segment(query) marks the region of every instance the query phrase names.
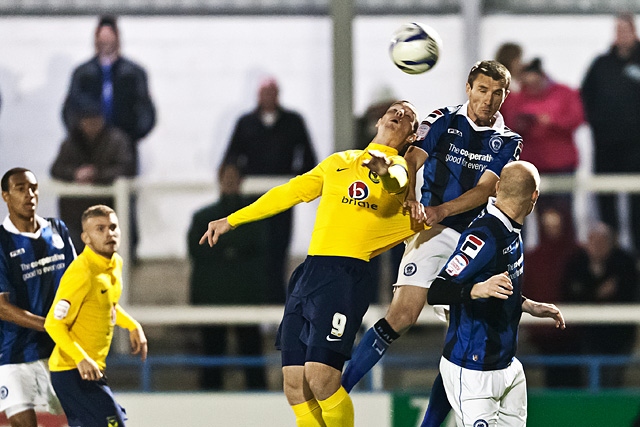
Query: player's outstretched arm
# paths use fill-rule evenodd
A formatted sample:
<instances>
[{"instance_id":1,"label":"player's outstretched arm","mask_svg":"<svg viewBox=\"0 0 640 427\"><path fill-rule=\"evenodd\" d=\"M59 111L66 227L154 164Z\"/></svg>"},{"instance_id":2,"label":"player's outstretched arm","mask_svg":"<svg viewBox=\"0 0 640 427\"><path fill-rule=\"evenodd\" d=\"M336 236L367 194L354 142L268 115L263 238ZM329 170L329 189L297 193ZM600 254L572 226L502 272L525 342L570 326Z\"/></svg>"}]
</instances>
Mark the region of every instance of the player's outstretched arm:
<instances>
[{"instance_id":1,"label":"player's outstretched arm","mask_svg":"<svg viewBox=\"0 0 640 427\"><path fill-rule=\"evenodd\" d=\"M34 314L10 303L8 297L8 293L0 293L0 320L10 322L22 327L33 329L42 332L44 331L44 324L45 318Z\"/></svg>"},{"instance_id":2,"label":"player's outstretched arm","mask_svg":"<svg viewBox=\"0 0 640 427\"><path fill-rule=\"evenodd\" d=\"M207 230L201 238L199 242L200 246L206 242L211 247L213 247L218 241L219 236L228 232L234 228L229 224L229 223L226 217L224 218L209 222Z\"/></svg>"},{"instance_id":3,"label":"player's outstretched arm","mask_svg":"<svg viewBox=\"0 0 640 427\"><path fill-rule=\"evenodd\" d=\"M556 328L565 329L566 327L564 318L560 310L554 304L537 302L530 299L526 298L522 304L522 308L523 312L526 312L535 317L544 318L551 318L555 320Z\"/></svg>"},{"instance_id":4,"label":"player's outstretched arm","mask_svg":"<svg viewBox=\"0 0 640 427\"><path fill-rule=\"evenodd\" d=\"M129 331L129 337L131 345L132 350L132 354L140 354L141 360L145 361L147 357L148 349L147 339L141 326L137 326L136 328Z\"/></svg>"},{"instance_id":5,"label":"player's outstretched arm","mask_svg":"<svg viewBox=\"0 0 640 427\"><path fill-rule=\"evenodd\" d=\"M485 298L489 298L491 297L501 299L506 299L513 294L513 288L511 280L506 272L498 274L491 277L485 281L474 284L471 290L470 295L472 299Z\"/></svg>"}]
</instances>

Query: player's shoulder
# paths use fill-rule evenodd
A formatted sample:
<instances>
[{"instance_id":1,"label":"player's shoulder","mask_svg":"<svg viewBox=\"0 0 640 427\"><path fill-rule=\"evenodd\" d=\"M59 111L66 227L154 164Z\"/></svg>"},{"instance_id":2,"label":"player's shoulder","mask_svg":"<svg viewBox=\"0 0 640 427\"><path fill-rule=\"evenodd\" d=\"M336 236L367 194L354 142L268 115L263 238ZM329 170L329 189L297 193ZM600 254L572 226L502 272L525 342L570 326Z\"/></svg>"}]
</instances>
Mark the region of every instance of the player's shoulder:
<instances>
[{"instance_id":1,"label":"player's shoulder","mask_svg":"<svg viewBox=\"0 0 640 427\"><path fill-rule=\"evenodd\" d=\"M448 123L453 115L455 115L461 106L462 105L456 106L451 106L439 108L434 110L423 119L420 124L417 131L417 141L423 140L432 127L441 125L439 123Z\"/></svg>"}]
</instances>

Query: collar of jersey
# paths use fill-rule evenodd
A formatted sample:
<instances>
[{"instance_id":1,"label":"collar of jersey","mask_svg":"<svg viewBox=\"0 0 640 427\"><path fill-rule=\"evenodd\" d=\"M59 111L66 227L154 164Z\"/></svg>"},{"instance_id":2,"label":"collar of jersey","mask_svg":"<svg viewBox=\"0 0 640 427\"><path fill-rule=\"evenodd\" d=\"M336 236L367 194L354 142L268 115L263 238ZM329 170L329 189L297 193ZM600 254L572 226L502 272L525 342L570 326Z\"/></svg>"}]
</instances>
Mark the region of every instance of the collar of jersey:
<instances>
[{"instance_id":1,"label":"collar of jersey","mask_svg":"<svg viewBox=\"0 0 640 427\"><path fill-rule=\"evenodd\" d=\"M464 116L475 131L494 130L501 133L505 126L503 117L499 111L496 113L495 117L496 119L493 126L479 126L474 123L469 117L467 113L468 109L469 101L467 101L460 107L456 113L458 115Z\"/></svg>"},{"instance_id":2,"label":"collar of jersey","mask_svg":"<svg viewBox=\"0 0 640 427\"><path fill-rule=\"evenodd\" d=\"M90 261L90 262L101 270L113 270L116 265L116 254L114 253L110 259L104 257L96 253L86 244L83 253Z\"/></svg>"},{"instance_id":3,"label":"collar of jersey","mask_svg":"<svg viewBox=\"0 0 640 427\"><path fill-rule=\"evenodd\" d=\"M2 225L7 231L12 233L22 235L26 237L35 239L39 238L41 234L43 229L51 225L46 219L35 215L35 219L39 226L38 230L34 233L24 232L19 231L11 221L9 215L7 215L4 220Z\"/></svg>"},{"instance_id":4,"label":"collar of jersey","mask_svg":"<svg viewBox=\"0 0 640 427\"><path fill-rule=\"evenodd\" d=\"M521 231L521 226L511 219L495 206L496 198L491 196L487 205L487 213L492 215L499 219L510 232L515 232L519 234Z\"/></svg>"},{"instance_id":5,"label":"collar of jersey","mask_svg":"<svg viewBox=\"0 0 640 427\"><path fill-rule=\"evenodd\" d=\"M398 153L397 149L396 149L392 147L376 143L371 143L367 146L366 150L376 150L382 152L386 154L397 155Z\"/></svg>"}]
</instances>

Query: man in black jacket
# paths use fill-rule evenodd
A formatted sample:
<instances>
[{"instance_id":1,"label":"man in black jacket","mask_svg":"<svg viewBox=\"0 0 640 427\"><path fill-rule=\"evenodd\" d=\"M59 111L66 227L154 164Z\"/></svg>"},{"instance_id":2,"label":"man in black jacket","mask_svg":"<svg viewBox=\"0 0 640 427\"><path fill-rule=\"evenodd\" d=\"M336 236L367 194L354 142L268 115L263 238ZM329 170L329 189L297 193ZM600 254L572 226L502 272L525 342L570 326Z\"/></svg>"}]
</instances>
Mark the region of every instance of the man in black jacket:
<instances>
[{"instance_id":1,"label":"man in black jacket","mask_svg":"<svg viewBox=\"0 0 640 427\"><path fill-rule=\"evenodd\" d=\"M232 137L224 157L223 163L237 165L244 175L285 176L290 177L304 173L315 167L317 160L304 120L299 113L283 108L279 102L279 86L274 78L266 78L261 82L258 92L258 105L254 110L240 117L236 124ZM291 209L267 219L270 245L267 275L268 279L268 301L275 304L284 303L286 270L293 224L293 214Z\"/></svg>"},{"instance_id":2,"label":"man in black jacket","mask_svg":"<svg viewBox=\"0 0 640 427\"><path fill-rule=\"evenodd\" d=\"M597 57L591 65L582 83L581 91L586 117L593 131L595 173L640 173L640 43L638 39L633 14L625 13L616 17L615 40L609 51ZM598 197L601 219L618 231L619 219L614 195L602 195ZM640 250L640 196L634 195L631 198L631 235L636 250Z\"/></svg>"},{"instance_id":3,"label":"man in black jacket","mask_svg":"<svg viewBox=\"0 0 640 427\"><path fill-rule=\"evenodd\" d=\"M130 139L136 163L136 172L140 170L137 152L137 143L152 130L155 124L155 109L149 94L146 71L134 62L121 56L119 32L115 17L104 16L100 18L95 34L95 46L96 54L93 58L77 67L74 71L68 93L63 108L63 119L68 131L72 130L74 125L78 120L74 106L91 101L99 102L102 106L102 113L106 123L122 130Z\"/></svg>"}]
</instances>

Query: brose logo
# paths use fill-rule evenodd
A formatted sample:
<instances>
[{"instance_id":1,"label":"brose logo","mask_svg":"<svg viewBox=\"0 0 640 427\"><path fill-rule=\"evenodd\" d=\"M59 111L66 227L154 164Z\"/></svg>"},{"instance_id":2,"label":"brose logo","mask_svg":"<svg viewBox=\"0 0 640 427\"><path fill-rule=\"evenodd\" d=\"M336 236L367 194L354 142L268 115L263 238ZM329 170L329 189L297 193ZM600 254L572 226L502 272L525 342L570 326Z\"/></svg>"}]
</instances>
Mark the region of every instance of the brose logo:
<instances>
[{"instance_id":1,"label":"brose logo","mask_svg":"<svg viewBox=\"0 0 640 427\"><path fill-rule=\"evenodd\" d=\"M365 201L369 195L369 188L364 182L360 181L354 181L348 188L348 196L343 196L341 203L346 204L353 205L358 207L369 208L374 210L378 210L378 205L370 203Z\"/></svg>"}]
</instances>

